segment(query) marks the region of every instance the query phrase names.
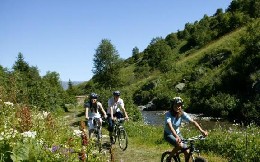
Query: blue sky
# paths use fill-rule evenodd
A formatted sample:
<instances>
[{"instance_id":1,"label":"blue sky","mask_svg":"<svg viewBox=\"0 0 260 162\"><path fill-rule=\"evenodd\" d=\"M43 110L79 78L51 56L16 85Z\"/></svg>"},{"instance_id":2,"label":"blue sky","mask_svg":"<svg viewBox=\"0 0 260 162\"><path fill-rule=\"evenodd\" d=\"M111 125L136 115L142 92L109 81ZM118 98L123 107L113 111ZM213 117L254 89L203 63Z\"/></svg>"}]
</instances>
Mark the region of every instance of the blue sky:
<instances>
[{"instance_id":1,"label":"blue sky","mask_svg":"<svg viewBox=\"0 0 260 162\"><path fill-rule=\"evenodd\" d=\"M0 65L9 69L11 69L20 51L23 55L26 62L31 66L37 66L42 77L48 71L54 71L60 74L61 81L86 81L92 78L93 60L93 56L102 39L109 39L118 51L121 58L125 59L131 57L132 53L132 49L136 46L141 52L147 47L152 39L156 37L165 37L169 34L178 30L183 30L186 23L193 23L197 20L199 20L206 14L211 17L218 8L226 9L232 1L230 0L132 0L126 1L120 0L20 0L0 0Z\"/></svg>"}]
</instances>

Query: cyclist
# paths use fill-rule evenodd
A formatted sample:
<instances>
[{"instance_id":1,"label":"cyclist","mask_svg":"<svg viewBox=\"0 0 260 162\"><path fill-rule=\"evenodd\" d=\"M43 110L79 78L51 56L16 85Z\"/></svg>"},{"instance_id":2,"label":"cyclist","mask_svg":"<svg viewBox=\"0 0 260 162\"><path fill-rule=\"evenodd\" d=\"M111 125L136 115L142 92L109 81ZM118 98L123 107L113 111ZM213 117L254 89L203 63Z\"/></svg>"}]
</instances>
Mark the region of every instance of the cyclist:
<instances>
[{"instance_id":1,"label":"cyclist","mask_svg":"<svg viewBox=\"0 0 260 162\"><path fill-rule=\"evenodd\" d=\"M100 114L99 111L101 111L105 119L106 118L107 118L106 112L105 112L101 103L97 101L98 95L95 93L91 93L89 96L89 101L84 104L85 110L85 115L86 119L88 122L89 137L90 139L94 129L94 118L95 118L99 119L96 121L99 122L99 125L102 126L102 119ZM101 126L100 129L101 131ZM89 120L90 119L92 120Z\"/></svg>"},{"instance_id":2,"label":"cyclist","mask_svg":"<svg viewBox=\"0 0 260 162\"><path fill-rule=\"evenodd\" d=\"M181 142L182 137L180 131L179 127L181 126L181 122L189 122L195 125L196 128L205 136L209 135L208 134L208 132L202 129L199 124L190 117L187 113L182 110L183 105L183 101L181 97L174 97L172 101L171 100L171 105L170 109L165 115L164 135L164 139L172 145L175 146L172 151L170 155L167 159L167 161L171 161L170 160L180 149L184 149L188 147L187 146ZM188 149L184 151L185 157L185 161L188 161L189 159L189 151Z\"/></svg>"},{"instance_id":3,"label":"cyclist","mask_svg":"<svg viewBox=\"0 0 260 162\"><path fill-rule=\"evenodd\" d=\"M114 126L114 120L116 120L118 118L123 118L123 117L127 120L128 120L128 116L126 111L124 105L123 99L120 98L120 91L114 91L113 93L113 97L111 97L108 101L108 107L107 111L108 121L108 129L111 143L113 142L113 138L112 134Z\"/></svg>"}]
</instances>

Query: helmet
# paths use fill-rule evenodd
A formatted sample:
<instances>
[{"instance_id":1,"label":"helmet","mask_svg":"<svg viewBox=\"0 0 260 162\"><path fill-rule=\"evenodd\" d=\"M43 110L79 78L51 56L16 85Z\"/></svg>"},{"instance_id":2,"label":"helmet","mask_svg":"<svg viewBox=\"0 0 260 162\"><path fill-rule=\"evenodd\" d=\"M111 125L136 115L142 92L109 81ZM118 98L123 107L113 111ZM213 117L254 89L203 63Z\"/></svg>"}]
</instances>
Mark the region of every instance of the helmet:
<instances>
[{"instance_id":1,"label":"helmet","mask_svg":"<svg viewBox=\"0 0 260 162\"><path fill-rule=\"evenodd\" d=\"M98 97L99 96L95 93L92 93L89 95L90 99L97 99Z\"/></svg>"},{"instance_id":2,"label":"helmet","mask_svg":"<svg viewBox=\"0 0 260 162\"><path fill-rule=\"evenodd\" d=\"M184 102L182 98L180 97L174 97L171 102L171 104L174 104L172 105L177 104L182 104L182 106Z\"/></svg>"},{"instance_id":3,"label":"helmet","mask_svg":"<svg viewBox=\"0 0 260 162\"><path fill-rule=\"evenodd\" d=\"M114 91L113 94L115 96L120 96L120 91Z\"/></svg>"}]
</instances>

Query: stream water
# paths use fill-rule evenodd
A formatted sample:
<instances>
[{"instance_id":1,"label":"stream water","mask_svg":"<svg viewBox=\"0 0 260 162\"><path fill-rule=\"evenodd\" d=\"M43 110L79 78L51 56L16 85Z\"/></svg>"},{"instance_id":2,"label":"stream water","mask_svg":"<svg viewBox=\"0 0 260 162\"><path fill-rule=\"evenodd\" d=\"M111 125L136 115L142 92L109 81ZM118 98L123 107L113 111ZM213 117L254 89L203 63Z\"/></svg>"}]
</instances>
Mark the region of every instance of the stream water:
<instances>
[{"instance_id":1,"label":"stream water","mask_svg":"<svg viewBox=\"0 0 260 162\"><path fill-rule=\"evenodd\" d=\"M208 117L199 117L199 115L193 114L189 114L190 116L203 126L203 128L207 129L208 130L213 129L217 126L221 126L223 128L227 128L231 126L232 124L232 123L225 121L224 121L220 119L215 119ZM143 117L144 123L150 125L163 126L164 122L164 114L167 112L165 111L141 111Z\"/></svg>"}]
</instances>

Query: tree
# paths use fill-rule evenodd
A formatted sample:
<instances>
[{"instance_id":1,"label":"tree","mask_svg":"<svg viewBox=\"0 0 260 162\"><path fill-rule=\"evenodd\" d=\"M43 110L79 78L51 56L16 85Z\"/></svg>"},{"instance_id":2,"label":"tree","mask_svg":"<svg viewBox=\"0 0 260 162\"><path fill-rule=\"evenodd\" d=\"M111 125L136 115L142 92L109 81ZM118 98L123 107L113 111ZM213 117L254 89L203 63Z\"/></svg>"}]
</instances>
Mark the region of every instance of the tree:
<instances>
[{"instance_id":1,"label":"tree","mask_svg":"<svg viewBox=\"0 0 260 162\"><path fill-rule=\"evenodd\" d=\"M107 39L103 39L96 50L96 52L94 55L93 64L94 62L94 67L92 70L93 74L94 73L93 79L96 83L97 82L104 87L116 87L118 82L120 79L119 72L120 64L121 60L120 60L118 52L114 46L111 42L111 41Z\"/></svg>"},{"instance_id":2,"label":"tree","mask_svg":"<svg viewBox=\"0 0 260 162\"><path fill-rule=\"evenodd\" d=\"M169 46L173 49L176 48L179 43L179 41L177 35L178 34L172 33L168 35L167 35L165 39L165 40Z\"/></svg>"},{"instance_id":3,"label":"tree","mask_svg":"<svg viewBox=\"0 0 260 162\"><path fill-rule=\"evenodd\" d=\"M149 45L147 49L146 48L144 52L144 56L143 60L147 60L149 66L153 69L158 69L162 72L166 72L170 70L171 68L171 48L164 39L158 39L157 38L155 42L153 38L152 44Z\"/></svg>"},{"instance_id":4,"label":"tree","mask_svg":"<svg viewBox=\"0 0 260 162\"><path fill-rule=\"evenodd\" d=\"M138 47L134 47L132 51L132 57L133 57L135 61L139 59L139 48Z\"/></svg>"},{"instance_id":5,"label":"tree","mask_svg":"<svg viewBox=\"0 0 260 162\"><path fill-rule=\"evenodd\" d=\"M17 60L13 66L13 69L16 71L24 72L28 72L29 70L29 64L28 63L24 61L24 58L22 53L19 53L17 59Z\"/></svg>"}]
</instances>

